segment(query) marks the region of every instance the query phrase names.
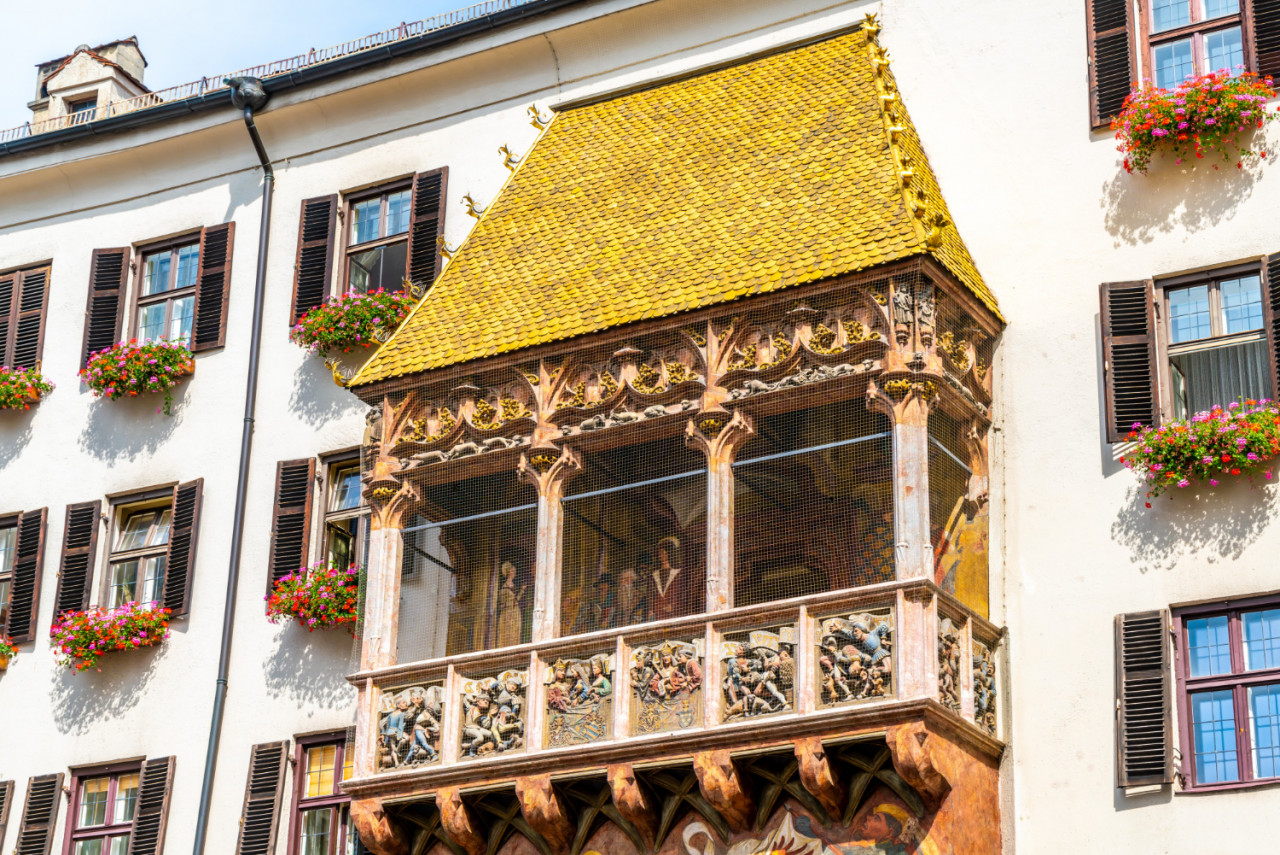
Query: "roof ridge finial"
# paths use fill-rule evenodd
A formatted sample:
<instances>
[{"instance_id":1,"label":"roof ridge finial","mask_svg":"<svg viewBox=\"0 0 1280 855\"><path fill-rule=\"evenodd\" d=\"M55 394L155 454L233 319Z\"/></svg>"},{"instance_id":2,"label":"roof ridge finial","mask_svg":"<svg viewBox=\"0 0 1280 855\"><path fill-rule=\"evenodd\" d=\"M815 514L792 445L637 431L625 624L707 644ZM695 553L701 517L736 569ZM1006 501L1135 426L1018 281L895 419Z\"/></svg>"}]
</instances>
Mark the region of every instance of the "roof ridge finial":
<instances>
[{"instance_id":1,"label":"roof ridge finial","mask_svg":"<svg viewBox=\"0 0 1280 855\"><path fill-rule=\"evenodd\" d=\"M864 17L861 27L869 43L875 43L876 38L881 29L877 14L873 12L868 12Z\"/></svg>"}]
</instances>

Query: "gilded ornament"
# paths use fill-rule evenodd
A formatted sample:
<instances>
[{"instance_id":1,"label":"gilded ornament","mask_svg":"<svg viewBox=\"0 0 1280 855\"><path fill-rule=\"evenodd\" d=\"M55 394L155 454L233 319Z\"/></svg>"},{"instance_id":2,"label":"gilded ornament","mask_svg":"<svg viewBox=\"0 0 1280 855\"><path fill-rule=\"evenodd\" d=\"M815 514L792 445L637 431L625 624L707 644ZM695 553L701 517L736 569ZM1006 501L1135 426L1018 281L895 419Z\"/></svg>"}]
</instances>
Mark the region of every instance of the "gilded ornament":
<instances>
[{"instance_id":1,"label":"gilded ornament","mask_svg":"<svg viewBox=\"0 0 1280 855\"><path fill-rule=\"evenodd\" d=\"M559 458L560 454L558 450L554 449L542 449L531 453L528 458L529 464L534 470L540 474L544 474L549 471Z\"/></svg>"},{"instance_id":2,"label":"gilded ornament","mask_svg":"<svg viewBox=\"0 0 1280 855\"><path fill-rule=\"evenodd\" d=\"M572 387L573 396L565 401L565 406L578 408L582 408L586 406L586 385L585 381L580 381Z\"/></svg>"},{"instance_id":3,"label":"gilded ornament","mask_svg":"<svg viewBox=\"0 0 1280 855\"><path fill-rule=\"evenodd\" d=\"M492 429L498 426L498 422L495 418L497 411L487 400L481 400L476 403L472 422L475 426L484 429Z\"/></svg>"},{"instance_id":4,"label":"gilded ornament","mask_svg":"<svg viewBox=\"0 0 1280 855\"><path fill-rule=\"evenodd\" d=\"M837 333L819 322L814 328L810 341L810 347L814 352L824 354L832 354L840 352L844 349L836 344Z\"/></svg>"},{"instance_id":5,"label":"gilded ornament","mask_svg":"<svg viewBox=\"0 0 1280 855\"><path fill-rule=\"evenodd\" d=\"M705 347L707 340L705 335L701 332L695 329L688 329L684 331L688 337L699 347Z\"/></svg>"},{"instance_id":6,"label":"gilded ornament","mask_svg":"<svg viewBox=\"0 0 1280 855\"><path fill-rule=\"evenodd\" d=\"M501 417L503 423L526 417L530 415L529 411L517 399L510 397L504 397L500 399Z\"/></svg>"},{"instance_id":7,"label":"gilded ornament","mask_svg":"<svg viewBox=\"0 0 1280 855\"><path fill-rule=\"evenodd\" d=\"M913 392L918 395L926 401L931 401L936 397L938 390L936 384L931 381L914 381L902 378L886 381L883 385L884 391L896 401L900 401Z\"/></svg>"},{"instance_id":8,"label":"gilded ornament","mask_svg":"<svg viewBox=\"0 0 1280 855\"><path fill-rule=\"evenodd\" d=\"M619 388L619 382L610 372L606 371L600 375L599 384L602 398L606 399L610 398L616 393Z\"/></svg>"},{"instance_id":9,"label":"gilded ornament","mask_svg":"<svg viewBox=\"0 0 1280 855\"><path fill-rule=\"evenodd\" d=\"M439 430L434 434L429 432L428 420L424 418L415 419L410 423L411 429L406 433L406 438L411 441L427 443L434 442L451 432L456 426L457 422L456 418L448 408L441 408L438 413Z\"/></svg>"},{"instance_id":10,"label":"gilded ornament","mask_svg":"<svg viewBox=\"0 0 1280 855\"><path fill-rule=\"evenodd\" d=\"M962 373L969 368L969 359L968 352L969 342L965 340L956 341L952 332L948 331L941 334L937 340L937 348L943 352L952 366Z\"/></svg>"},{"instance_id":11,"label":"gilded ornament","mask_svg":"<svg viewBox=\"0 0 1280 855\"><path fill-rule=\"evenodd\" d=\"M667 372L668 380L671 385L675 385L684 382L693 378L693 375L684 364L678 361L667 361L665 365Z\"/></svg>"},{"instance_id":12,"label":"gilded ornament","mask_svg":"<svg viewBox=\"0 0 1280 855\"><path fill-rule=\"evenodd\" d=\"M888 302L886 295L883 293L878 291L876 292L872 292L871 296L876 303L882 306L886 306Z\"/></svg>"},{"instance_id":13,"label":"gilded ornament","mask_svg":"<svg viewBox=\"0 0 1280 855\"><path fill-rule=\"evenodd\" d=\"M637 369L637 378L632 384L635 389L643 394L656 394L665 390L659 371L646 363L641 362Z\"/></svg>"},{"instance_id":14,"label":"gilded ornament","mask_svg":"<svg viewBox=\"0 0 1280 855\"><path fill-rule=\"evenodd\" d=\"M371 490L371 497L375 500L386 500L392 498L397 492L396 488L383 486L385 487L377 487Z\"/></svg>"},{"instance_id":15,"label":"gilded ornament","mask_svg":"<svg viewBox=\"0 0 1280 855\"><path fill-rule=\"evenodd\" d=\"M726 413L710 413L699 417L696 424L699 431L706 437L710 439L719 435L728 423L730 416Z\"/></svg>"}]
</instances>

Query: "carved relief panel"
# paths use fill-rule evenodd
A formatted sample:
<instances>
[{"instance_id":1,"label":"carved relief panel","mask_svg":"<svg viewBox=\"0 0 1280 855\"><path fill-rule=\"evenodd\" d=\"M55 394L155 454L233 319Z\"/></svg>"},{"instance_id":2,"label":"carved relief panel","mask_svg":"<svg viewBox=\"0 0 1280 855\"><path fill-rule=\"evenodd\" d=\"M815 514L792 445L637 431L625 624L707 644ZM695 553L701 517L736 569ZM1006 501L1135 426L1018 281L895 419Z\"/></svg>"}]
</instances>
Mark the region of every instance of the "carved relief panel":
<instances>
[{"instance_id":1,"label":"carved relief panel","mask_svg":"<svg viewBox=\"0 0 1280 855\"><path fill-rule=\"evenodd\" d=\"M633 696L631 706L631 732L641 734L683 730L702 726L703 710L702 696L703 684L703 643L700 638L690 642L674 640L651 646L638 647L632 650L630 672Z\"/></svg>"},{"instance_id":2,"label":"carved relief panel","mask_svg":"<svg viewBox=\"0 0 1280 855\"><path fill-rule=\"evenodd\" d=\"M961 653L962 627L958 626L947 616L940 620L937 643L938 677L939 699L943 706L955 712L960 713Z\"/></svg>"},{"instance_id":3,"label":"carved relief panel","mask_svg":"<svg viewBox=\"0 0 1280 855\"><path fill-rule=\"evenodd\" d=\"M974 714L975 723L994 736L997 731L997 712L998 688L995 653L992 647L974 639L973 644Z\"/></svg>"},{"instance_id":4,"label":"carved relief panel","mask_svg":"<svg viewBox=\"0 0 1280 855\"><path fill-rule=\"evenodd\" d=\"M460 757L467 758L484 756L496 753L519 752L525 748L525 729L527 714L526 694L529 674L525 671L507 670L495 676L463 680L461 693L462 725L460 744Z\"/></svg>"},{"instance_id":5,"label":"carved relief panel","mask_svg":"<svg viewBox=\"0 0 1280 855\"><path fill-rule=\"evenodd\" d=\"M377 768L382 771L434 763L439 760L441 748L441 727L444 719L445 699L443 685L435 684L410 686L396 691L384 692L381 697L378 724L379 739Z\"/></svg>"},{"instance_id":6,"label":"carved relief panel","mask_svg":"<svg viewBox=\"0 0 1280 855\"><path fill-rule=\"evenodd\" d=\"M545 678L547 707L545 730L545 746L554 747L596 742L612 736L614 656L605 653L585 659L559 659L546 668Z\"/></svg>"},{"instance_id":7,"label":"carved relief panel","mask_svg":"<svg viewBox=\"0 0 1280 855\"><path fill-rule=\"evenodd\" d=\"M892 660L893 634L892 613L887 609L822 619L818 626L817 677L819 705L826 706L891 697L894 691Z\"/></svg>"},{"instance_id":8,"label":"carved relief panel","mask_svg":"<svg viewBox=\"0 0 1280 855\"><path fill-rule=\"evenodd\" d=\"M797 634L794 624L773 628L726 634L721 644L721 663L724 721L733 721L793 710L795 701L796 665L795 655Z\"/></svg>"}]
</instances>

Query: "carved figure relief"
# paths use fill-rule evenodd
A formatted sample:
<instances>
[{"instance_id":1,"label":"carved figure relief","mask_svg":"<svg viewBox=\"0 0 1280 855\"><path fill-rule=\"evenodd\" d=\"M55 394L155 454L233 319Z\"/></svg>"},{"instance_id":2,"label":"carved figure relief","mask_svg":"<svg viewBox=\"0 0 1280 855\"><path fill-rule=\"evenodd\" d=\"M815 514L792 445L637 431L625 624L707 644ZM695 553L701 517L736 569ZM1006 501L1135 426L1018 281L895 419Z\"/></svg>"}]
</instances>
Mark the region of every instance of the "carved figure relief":
<instances>
[{"instance_id":1,"label":"carved figure relief","mask_svg":"<svg viewBox=\"0 0 1280 855\"><path fill-rule=\"evenodd\" d=\"M997 702L998 698L996 664L992 648L975 639L973 645L974 709L974 721L994 736L997 730Z\"/></svg>"},{"instance_id":2,"label":"carved figure relief","mask_svg":"<svg viewBox=\"0 0 1280 855\"><path fill-rule=\"evenodd\" d=\"M939 627L937 645L939 699L943 706L955 712L960 713L961 653L961 630L953 624L950 618L942 618Z\"/></svg>"},{"instance_id":3,"label":"carved figure relief","mask_svg":"<svg viewBox=\"0 0 1280 855\"><path fill-rule=\"evenodd\" d=\"M464 680L462 687L462 728L460 745L462 758L523 750L525 743L527 672L510 670L493 677Z\"/></svg>"},{"instance_id":4,"label":"carved figure relief","mask_svg":"<svg viewBox=\"0 0 1280 855\"><path fill-rule=\"evenodd\" d=\"M729 635L722 643L722 689L724 700L724 721L732 721L793 710L796 676L795 649L797 635L795 626L784 626L771 630L759 630Z\"/></svg>"},{"instance_id":5,"label":"carved figure relief","mask_svg":"<svg viewBox=\"0 0 1280 855\"><path fill-rule=\"evenodd\" d=\"M633 733L644 734L686 729L702 725L703 642L696 638L693 642L668 641L659 645L634 648L631 657L631 681L633 696L631 712Z\"/></svg>"},{"instance_id":6,"label":"carved figure relief","mask_svg":"<svg viewBox=\"0 0 1280 855\"><path fill-rule=\"evenodd\" d=\"M560 659L547 668L544 682L547 688L546 746L555 747L595 742L609 737L612 733L614 657L606 653L587 659Z\"/></svg>"},{"instance_id":7,"label":"carved figure relief","mask_svg":"<svg viewBox=\"0 0 1280 855\"><path fill-rule=\"evenodd\" d=\"M893 629L890 611L886 610L830 618L820 622L817 656L819 699L821 705L828 706L858 701L889 697L893 695L892 660Z\"/></svg>"},{"instance_id":8,"label":"carved figure relief","mask_svg":"<svg viewBox=\"0 0 1280 855\"><path fill-rule=\"evenodd\" d=\"M441 732L445 706L444 690L441 685L412 686L393 693L384 693L381 697L378 724L379 742L377 767L381 771L410 766L425 765L439 761Z\"/></svg>"}]
</instances>

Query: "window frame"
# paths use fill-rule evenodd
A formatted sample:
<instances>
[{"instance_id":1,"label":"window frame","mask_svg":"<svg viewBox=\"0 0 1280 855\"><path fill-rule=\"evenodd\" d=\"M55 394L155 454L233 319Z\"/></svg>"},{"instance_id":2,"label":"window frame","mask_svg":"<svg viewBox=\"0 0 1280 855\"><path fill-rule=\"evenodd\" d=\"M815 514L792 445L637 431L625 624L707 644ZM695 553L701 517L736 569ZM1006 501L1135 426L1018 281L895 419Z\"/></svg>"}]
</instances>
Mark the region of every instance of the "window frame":
<instances>
[{"instance_id":1,"label":"window frame","mask_svg":"<svg viewBox=\"0 0 1280 855\"><path fill-rule=\"evenodd\" d=\"M1267 277L1263 261L1259 260L1214 267L1195 272L1152 278L1157 311L1155 317L1156 371L1155 391L1158 397L1159 424L1174 420L1177 396L1171 359L1179 354L1206 349L1214 344L1241 344L1256 340L1261 341L1270 348L1268 340ZM1258 276L1263 315L1261 327L1241 333L1213 333L1221 324L1221 282L1247 275ZM1172 343L1170 291L1206 284L1209 288L1211 336L1186 342ZM1277 398L1277 390L1272 387L1269 398Z\"/></svg>"},{"instance_id":2,"label":"window frame","mask_svg":"<svg viewBox=\"0 0 1280 855\"><path fill-rule=\"evenodd\" d=\"M1240 28L1244 70L1251 71L1257 67L1254 53L1251 0L1239 0L1239 9L1233 13L1208 19L1202 18L1206 0L1189 0L1191 19L1188 24L1157 33L1153 32L1152 1L1139 2L1138 49L1143 77L1155 82L1155 66L1154 51L1160 46L1188 38L1192 40L1193 73L1199 75L1207 73L1207 58L1204 51L1204 36L1236 26Z\"/></svg>"},{"instance_id":3,"label":"window frame","mask_svg":"<svg viewBox=\"0 0 1280 855\"><path fill-rule=\"evenodd\" d=\"M166 304L164 330L170 329L173 315L173 302L188 296L192 297L192 330L184 346L191 348L194 342L203 238L202 230L196 229L167 239L136 245L134 249L135 268L129 302L129 338L138 338L140 330L140 313L143 308L162 303ZM181 249L192 245L196 246L196 277L192 285L181 288L170 287L154 295L143 295L147 257L167 252L171 253L169 284L175 286L178 273L178 254ZM162 337L164 341L171 341L167 335Z\"/></svg>"},{"instance_id":4,"label":"window frame","mask_svg":"<svg viewBox=\"0 0 1280 855\"><path fill-rule=\"evenodd\" d=\"M20 512L9 514L0 514L0 531L11 529L14 533L12 561L7 571L0 564L0 583L8 581L8 588L0 598L0 636L7 636L9 617L12 607L11 601L13 588L13 579L16 568L17 559L18 533L22 516Z\"/></svg>"},{"instance_id":5,"label":"window frame","mask_svg":"<svg viewBox=\"0 0 1280 855\"><path fill-rule=\"evenodd\" d=\"M413 225L412 212L413 200L414 174L405 176L355 191L342 194L338 215L338 229L341 237L339 255L342 268L340 277L334 277L335 284L340 283L334 296L339 296L350 290L351 256L355 254L404 242L406 246L405 269L400 282L408 275L409 263L407 248ZM403 191L409 191L410 218L405 232L360 243L352 243L352 228L355 206L376 197L380 198L379 215L379 234L383 235L386 227L389 195Z\"/></svg>"},{"instance_id":6,"label":"window frame","mask_svg":"<svg viewBox=\"0 0 1280 855\"><path fill-rule=\"evenodd\" d=\"M157 605L162 606L169 545L173 529L173 493L176 485L168 485L130 494L110 501L110 524L107 531L104 568L98 586L99 602L109 608L114 564L161 556L166 556L166 565L157 582ZM116 545L129 518L138 513L144 513L157 510L158 515L150 524L147 540L167 510L170 514L169 534L164 543L127 550L116 549ZM139 579L134 585L142 584Z\"/></svg>"},{"instance_id":7,"label":"window frame","mask_svg":"<svg viewBox=\"0 0 1280 855\"><path fill-rule=\"evenodd\" d=\"M132 835L139 805L138 797L141 793L143 758L87 767L71 768L67 825L64 836L63 855L73 855L79 841L94 839L107 840L122 834ZM135 796L134 817L124 824L112 824L108 822L100 826L93 826L83 829L79 828L79 800L82 786L86 781L109 776L107 804L108 818L113 817L119 777L133 773L138 776L138 796ZM108 855L100 847L100 855Z\"/></svg>"},{"instance_id":8,"label":"window frame","mask_svg":"<svg viewBox=\"0 0 1280 855\"><path fill-rule=\"evenodd\" d=\"M1244 644L1240 613L1268 608L1280 608L1280 592L1270 594L1223 600L1171 609L1174 622L1176 706L1181 747L1179 765L1185 793L1202 793L1280 785L1280 775L1268 778L1253 778L1251 735L1246 689L1253 686L1280 684L1280 667L1247 671L1243 667ZM1194 692L1230 689L1236 729L1237 781L1202 784L1195 780L1194 734L1192 728L1190 698ZM1228 638L1232 668L1231 673L1191 678L1187 625L1190 620L1228 615Z\"/></svg>"},{"instance_id":9,"label":"window frame","mask_svg":"<svg viewBox=\"0 0 1280 855\"><path fill-rule=\"evenodd\" d=\"M340 472L354 467L359 473L361 464L358 448L320 455L319 460L323 473L320 482L319 498L321 506L320 520L321 536L318 540L320 553L315 560L330 561L330 536L332 524L352 520L358 521L358 527L350 545L351 562L362 563L364 543L367 537L370 509L361 493L359 505L352 508L333 511L332 507L339 482L336 476Z\"/></svg>"},{"instance_id":10,"label":"window frame","mask_svg":"<svg viewBox=\"0 0 1280 855\"><path fill-rule=\"evenodd\" d=\"M300 855L301 849L302 818L304 811L326 809L332 810L329 855L346 855L341 846L345 836L355 832L348 810L344 812L342 808L349 806L352 798L341 791L341 783L347 779L345 775L338 777L346 762L347 734L345 730L320 732L295 736L292 765L294 772L290 806L289 833L286 855ZM334 793L329 795L309 797L303 795L308 773L306 762L308 750L329 745L336 747Z\"/></svg>"}]
</instances>

